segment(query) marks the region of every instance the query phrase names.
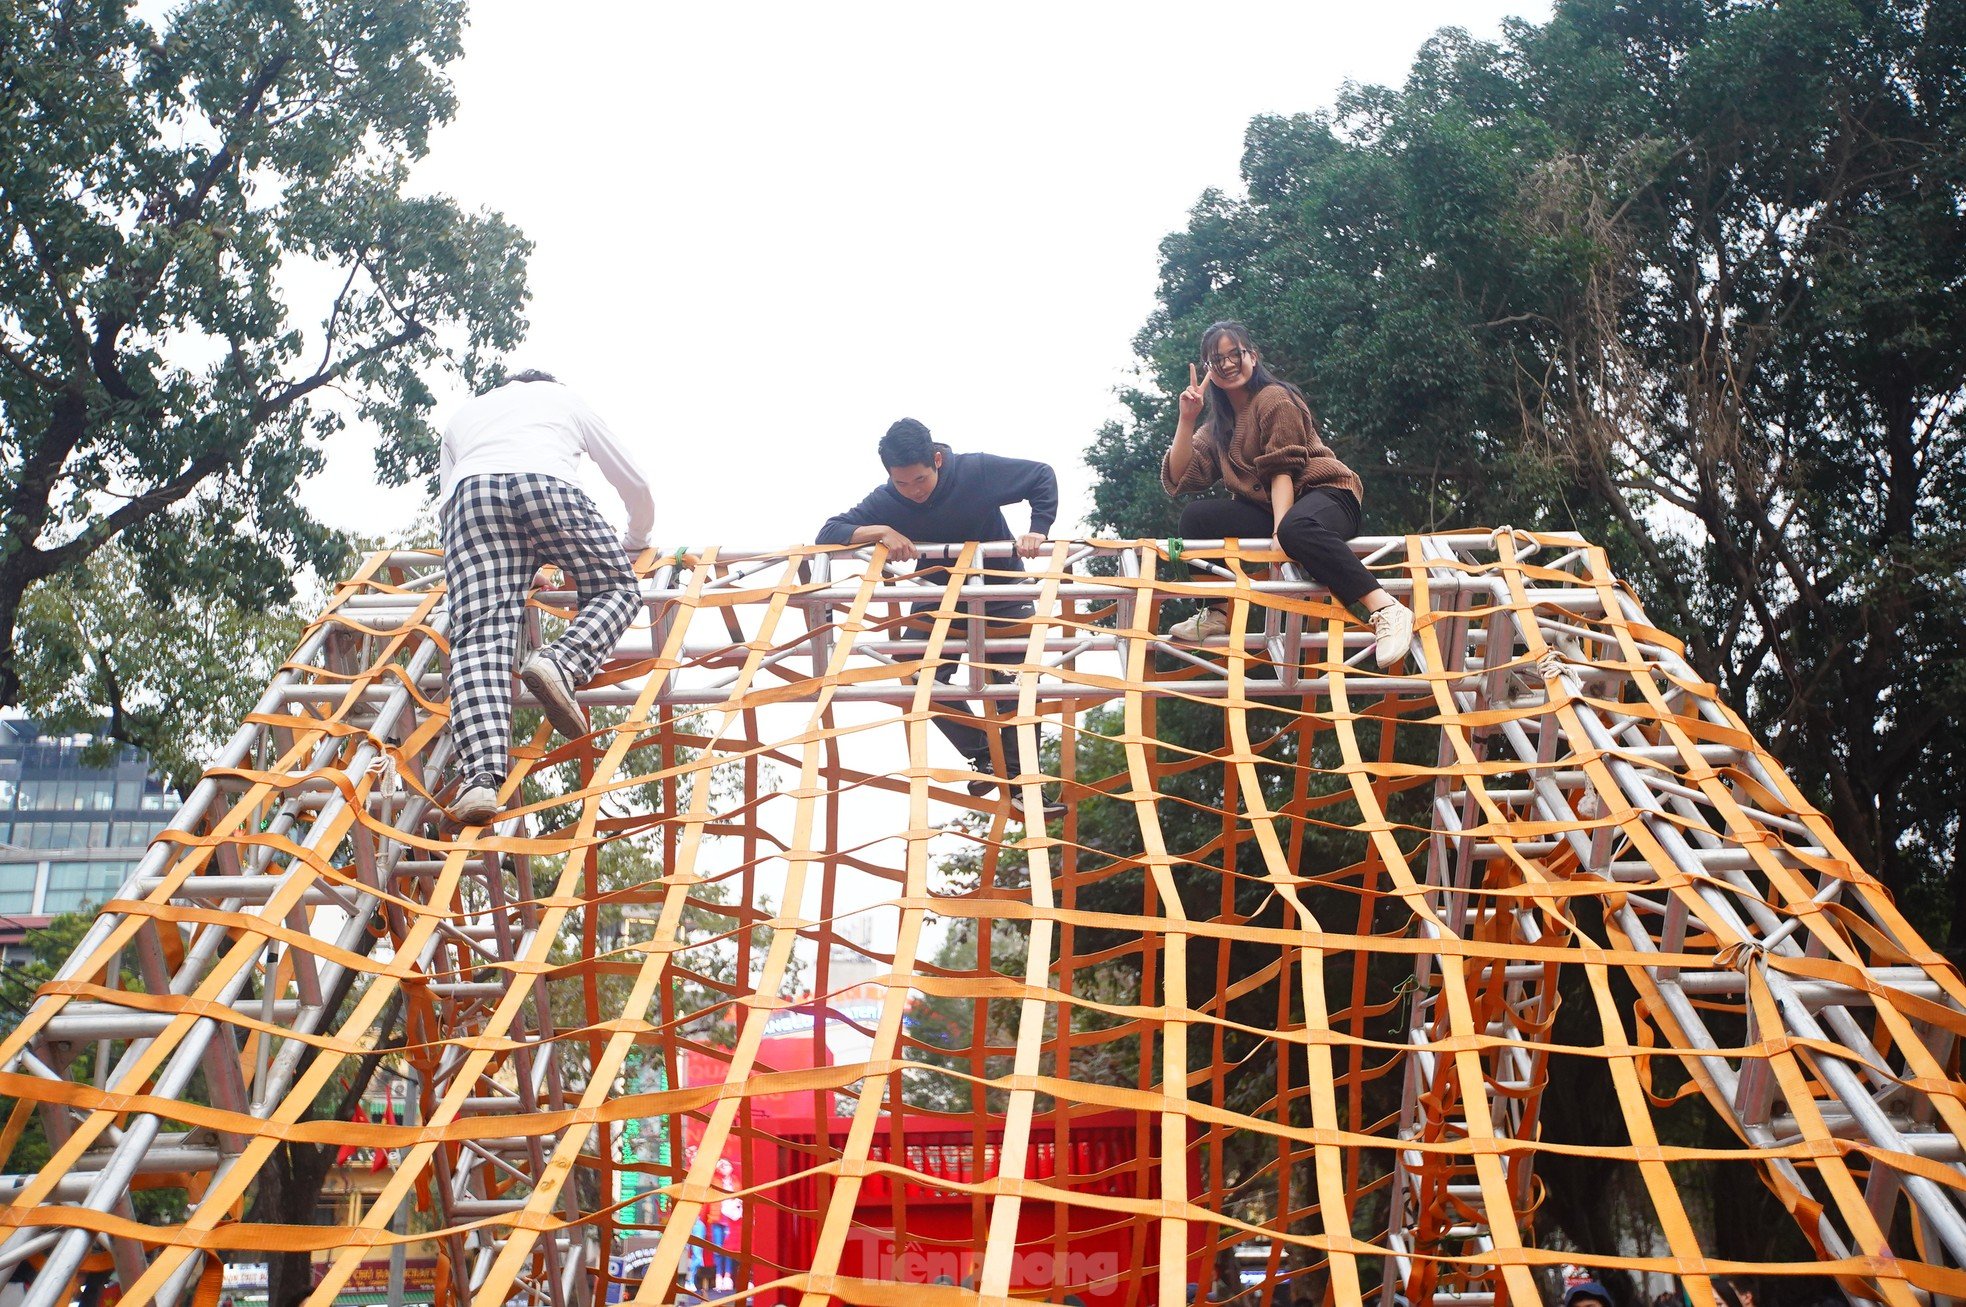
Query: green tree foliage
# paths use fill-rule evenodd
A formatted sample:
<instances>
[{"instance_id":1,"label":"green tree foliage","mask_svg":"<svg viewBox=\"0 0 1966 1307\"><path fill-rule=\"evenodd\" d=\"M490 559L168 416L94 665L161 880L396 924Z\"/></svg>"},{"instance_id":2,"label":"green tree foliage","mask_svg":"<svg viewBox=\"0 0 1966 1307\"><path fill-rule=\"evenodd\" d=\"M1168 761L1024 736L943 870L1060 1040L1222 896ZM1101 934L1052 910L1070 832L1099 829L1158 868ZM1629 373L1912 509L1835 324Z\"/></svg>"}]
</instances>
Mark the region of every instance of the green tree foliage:
<instances>
[{"instance_id":1,"label":"green tree foliage","mask_svg":"<svg viewBox=\"0 0 1966 1307\"><path fill-rule=\"evenodd\" d=\"M1101 432L1091 451L1098 524L1124 534L1171 531L1178 515L1154 475L1202 325L1221 316L1248 321L1276 371L1306 386L1339 450L1364 476L1369 531L1503 524L1579 529L1607 544L1648 605L1832 818L1841 836L1938 939L1966 906L1966 833L1955 798L1966 737L1953 726L1966 708L1966 426L1966 12L1955 5L1812 0L1800 4L1566 0L1546 25L1511 24L1498 44L1443 31L1421 53L1404 88L1350 88L1329 112L1253 121L1246 137L1241 198L1211 191L1164 246L1159 307L1136 342L1149 384L1125 396L1132 417Z\"/></svg>"},{"instance_id":2,"label":"green tree foliage","mask_svg":"<svg viewBox=\"0 0 1966 1307\"><path fill-rule=\"evenodd\" d=\"M155 27L123 0L25 0L0 12L0 703L43 708L24 684L18 637L23 604L36 587L70 578L114 540L149 603L219 594L249 612L289 601L297 567L332 574L346 547L296 501L297 482L322 468L324 444L358 422L383 482L396 485L433 471L436 451L425 370L445 359L471 376L522 336L527 241L499 216L407 190L408 169L455 107L445 68L460 54L463 0L188 0Z\"/></svg>"},{"instance_id":3,"label":"green tree foliage","mask_svg":"<svg viewBox=\"0 0 1966 1307\"><path fill-rule=\"evenodd\" d=\"M252 1191L248 1220L304 1225L318 1220L317 1204L338 1148L334 1145L282 1142ZM0 1005L11 1022L24 1017L42 985L54 979L96 920L94 912L88 911L56 917L45 926L29 930L30 962L0 972ZM335 1058L340 1065L336 1076L305 1112L302 1119L350 1120L354 1108L366 1096L383 1063L402 1042L400 999L392 999L377 1025L382 1034L375 1053L344 1057L324 1048L309 1050L299 1074L318 1058ZM140 1177L130 1198L139 1220L164 1225L185 1219L187 1192L165 1176L161 1183ZM270 1254L271 1301L286 1304L300 1303L312 1285L307 1252ZM52 1156L41 1112L30 1115L10 1157L0 1159L0 1165L13 1174L37 1173ZM126 1051L127 1041L115 1040L72 1045L69 1060L55 1065L77 1082L96 1083L100 1066L114 1066ZM327 999L336 1013L343 1013L366 987L351 969ZM203 1072L198 1073L184 1094L185 1101L209 1104ZM140 991L144 986L127 960L119 973L120 987ZM16 1099L0 1097L0 1120L15 1109ZM366 955L380 936L367 934L359 950ZM339 1014L325 1023L332 1029L340 1024ZM234 1029L232 1037L243 1045L243 1032Z\"/></svg>"},{"instance_id":4,"label":"green tree foliage","mask_svg":"<svg viewBox=\"0 0 1966 1307\"><path fill-rule=\"evenodd\" d=\"M1213 755L1224 747L1224 711L1214 703L1176 700L1157 703L1147 731L1158 741L1154 762L1165 769L1156 819L1176 863L1171 880L1185 916L1277 931L1290 919L1244 820L1232 856L1221 843L1229 770ZM1252 1034L1305 1020L1298 988L1278 981L1298 961L1268 943L1189 938L1185 982L1191 1006L1243 1028L1201 1027L1191 1036L1189 1097L1209 1100L1214 1084L1202 1071L1225 1069L1221 1107L1307 1127L1312 1124L1304 1095L1278 1106L1279 1055L1288 1057L1287 1083L1302 1087L1310 1075L1306 1050ZM1266 806L1316 821L1278 823L1280 839L1302 839L1304 875L1349 866L1366 855L1365 841L1345 827L1357 824L1358 810L1346 796L1325 807L1318 801L1349 788L1334 771L1341 760L1329 737L1304 735L1291 715L1254 709L1248 719ZM1141 815L1131 802L1079 793L1067 837L1082 847L1073 877L1054 876L1052 891L1064 908L1158 919L1168 910L1139 864ZM909 1010L909 1058L969 1076L996 1077L1010 1072L1021 1006L1017 1001L919 997ZM1049 983L1095 1004L1154 1007L1167 1001L1165 937L1136 930L1076 927L1069 952L1099 962L1062 973L1054 956ZM1149 1024L1076 1006L1070 1018L1074 1042L1070 1068L1055 1063L1056 1010L1044 1013L1042 1070L1078 1081L1141 1088L1161 1083L1161 1050ZM965 978L1024 977L1030 934L1024 925L997 922L985 941L974 922L957 919L931 961L933 971ZM1227 1210L1241 1219L1267 1221L1277 1206L1275 1141L1255 1132L1230 1132L1222 1141ZM1356 966L1376 966L1369 988L1384 1003L1410 966L1333 951L1323 977L1333 1001L1332 1026L1395 1039L1400 1014L1350 1007ZM940 868L948 891L1020 896L1029 888L1028 861L1011 849L991 862L974 853L949 858ZM1398 1109L1396 1080L1369 1076L1375 1056L1339 1051L1340 1074L1359 1087L1339 1094L1342 1120L1367 1128ZM957 1113L1001 1113L1007 1097L951 1076L916 1072L905 1088L910 1106ZM1125 772L1121 715L1105 710L1089 713L1073 744L1078 775L1095 779ZM1361 928L1359 898L1341 887L1299 885L1298 894L1321 923L1337 931ZM1310 776L1301 802L1293 793L1292 769L1300 759L1327 772ZM1414 818L1425 795L1395 796L1395 810ZM1367 1206L1358 1233L1366 1236L1385 1213ZM1057 773L1056 741L1045 742L1044 767Z\"/></svg>"},{"instance_id":5,"label":"green tree foliage","mask_svg":"<svg viewBox=\"0 0 1966 1307\"><path fill-rule=\"evenodd\" d=\"M595 975L593 1000L603 1019L632 1016L660 1025L675 1023L677 1034L711 1047L730 1047L738 1030L735 1000L753 991L774 936L770 900L742 903L733 879L705 879L683 885L667 882L657 833L614 839L597 847L592 864L593 908L568 915L553 943L552 962L571 966L586 956L589 914L596 944L613 959ZM698 784L710 785L713 809L727 811L741 802L743 763L729 764L618 789L602 801L603 817L622 818L685 811ZM628 1012L625 1007L646 957L639 947L657 942L657 927L671 893L687 894L673 938L660 942L674 946L661 988L646 1011ZM584 788L579 763L569 762L532 771L525 783L525 801L536 804ZM561 1031L587 1026L587 996L578 980L562 979L553 986L553 1023ZM666 754L661 745L647 745L630 755L629 769L643 773L687 764L701 755L693 745L683 745ZM565 870L562 857L535 857L530 867L536 894L548 894ZM799 993L807 982L807 963L795 953L779 986L783 997ZM565 1072L571 1080L585 1080L587 1048L561 1044ZM542 719L537 709L520 708L515 715L515 739L528 739ZM596 730L620 725L630 716L626 709L597 707L592 716ZM759 765L758 789L768 793L778 785L770 762ZM574 809L548 809L535 821L549 831ZM698 723L684 718L677 731L689 735ZM548 623L547 639L557 634L556 624Z\"/></svg>"},{"instance_id":6,"label":"green tree foliage","mask_svg":"<svg viewBox=\"0 0 1966 1307\"><path fill-rule=\"evenodd\" d=\"M1229 316L1249 323L1275 372L1305 385L1336 448L1364 477L1369 532L1512 524L1581 531L1605 544L1654 614L1827 812L1860 861L1890 885L1934 939L1966 908L1966 831L1956 798L1966 738L1955 726L1966 706L1966 499L1959 481L1966 448L1966 11L1956 5L1846 0L1562 0L1548 24L1511 23L1495 44L1444 30L1421 51L1403 88L1347 88L1330 111L1253 120L1246 137L1240 196L1211 190L1164 245L1158 308L1136 340L1143 380L1090 449L1096 525L1120 535L1173 533L1179 508L1160 491L1157 470L1203 326ZM1792 1225L1745 1174L1698 1180L1728 1211L1713 1233L1723 1256L1796 1252ZM1622 1199L1582 1163L1547 1167L1549 1216L1586 1247L1614 1240ZM1588 1142L1605 1128L1590 1071L1556 1061L1546 1095L1546 1137ZM1713 1144L1711 1114L1679 1109L1661 1123L1670 1138ZM1168 743L1212 748L1210 727L1166 718ZM1309 875L1342 863L1307 856Z\"/></svg>"},{"instance_id":7,"label":"green tree foliage","mask_svg":"<svg viewBox=\"0 0 1966 1307\"><path fill-rule=\"evenodd\" d=\"M1022 1001L1001 998L963 999L940 995L919 997L911 1003L907 1019L912 1061L970 1076L994 1078L1012 1074L1022 1012ZM1056 1054L1058 1005L1044 1006L1038 1074L1093 1084L1134 1086L1140 1079L1140 1037L1135 1023L1125 1018L1074 1006L1070 1019L1074 1042L1070 1068L1060 1067ZM931 963L933 973L980 979L996 976L1024 980L1031 941L1027 925L1002 921L991 923L989 948L979 948L979 923L967 918L954 921ZM952 1076L911 1072L903 1090L908 1107L958 1114L979 1113L1000 1117L1008 1107L1008 1091L985 1088ZM1140 1004L1138 968L1123 964L1079 971L1068 979L1075 998L1118 1006ZM1051 1111L1051 1097L1038 1095L1037 1111Z\"/></svg>"},{"instance_id":8,"label":"green tree foliage","mask_svg":"<svg viewBox=\"0 0 1966 1307\"><path fill-rule=\"evenodd\" d=\"M136 743L180 794L188 794L209 759L242 722L299 638L303 622L294 604L249 609L223 594L205 597L170 591L158 596L124 590L121 583L138 565L114 542L75 567L33 589L20 612L20 667L24 688L43 730L98 732L103 740Z\"/></svg>"},{"instance_id":9,"label":"green tree foliage","mask_svg":"<svg viewBox=\"0 0 1966 1307\"><path fill-rule=\"evenodd\" d=\"M642 836L611 840L594 851L592 865L593 906L567 916L554 940L549 961L571 970L550 986L551 1020L561 1037L553 1048L568 1083L584 1083L607 1036L590 1028L590 1004L600 1020L644 1019L660 1029L631 1050L615 1081L616 1093L632 1094L685 1085L682 1047L728 1051L737 1041L740 999L756 989L775 934L770 900L742 903L734 881L707 879L680 885L666 880L655 837ZM627 1121L610 1135L616 1160L636 1166L679 1164L685 1119L680 1115ZM617 791L603 809L611 816L673 811L661 781ZM577 765L563 764L528 777L527 799L539 801L580 786ZM628 1003L654 946L669 949L662 981L642 1007ZM722 804L730 798L728 781L714 772L679 778L673 799L678 807L686 806L695 783L709 783ZM530 865L535 894L548 894L565 869L561 857L535 857ZM807 966L795 954L778 989L786 997L803 991ZM577 1178L583 1205L591 1209L603 1201L595 1173L583 1170ZM675 930L666 937L658 930L672 894L686 895ZM596 726L618 724L626 710L596 710ZM647 769L657 768L656 749L648 749L630 765ZM538 721L536 710L521 710L521 729ZM590 958L595 960L591 981L578 970ZM620 1219L633 1225L637 1216L625 1212ZM643 1183L652 1187L659 1179L646 1174ZM588 951L590 917L594 950ZM686 761L694 750L678 751Z\"/></svg>"},{"instance_id":10,"label":"green tree foliage","mask_svg":"<svg viewBox=\"0 0 1966 1307\"><path fill-rule=\"evenodd\" d=\"M92 912L57 915L44 926L27 930L25 940L30 956L24 963L7 965L0 972L0 1006L9 1025L17 1025L26 1014L40 985L52 979L92 923ZM0 1168L14 1174L36 1170L47 1161L52 1153L38 1117L29 1122L10 1158L0 1158ZM89 1059L86 1068L93 1072L95 1049L91 1045L80 1055ZM18 1100L0 1097L0 1106L11 1112ZM124 967L123 976L131 976L130 968Z\"/></svg>"},{"instance_id":11,"label":"green tree foliage","mask_svg":"<svg viewBox=\"0 0 1966 1307\"><path fill-rule=\"evenodd\" d=\"M25 963L0 969L0 1008L10 1026L24 1018L38 988L53 978L96 921L93 910L56 916L42 926L28 929L26 941L31 957ZM53 1155L40 1110L30 1115L9 1157L0 1157L0 1169L15 1175L38 1172ZM186 1192L175 1185L162 1187L139 1180L130 1197L138 1219L154 1223L181 1221L186 1207ZM95 1083L103 1045L88 1043L73 1047L71 1059L62 1068L72 1081ZM118 975L125 987L139 987L134 967L125 964ZM9 1119L19 1103L12 1097L0 1097L0 1120ZM110 1044L112 1059L122 1051L121 1043Z\"/></svg>"},{"instance_id":12,"label":"green tree foliage","mask_svg":"<svg viewBox=\"0 0 1966 1307\"><path fill-rule=\"evenodd\" d=\"M664 871L652 850L642 842L622 839L598 848L595 883L601 897L594 911L598 946L610 959L595 979L596 1008L603 1020L632 1016L660 1025L676 1023L676 1033L708 1047L730 1048L738 1031L735 999L751 991L774 931L756 923L769 915L770 903L739 908L728 883L705 881L681 888L663 883ZM645 962L643 947L658 942L657 926L668 894L685 889L689 897L673 937L662 942L674 946L665 980L647 1010L628 1012L627 1001ZM587 1027L586 997L577 984L564 980L553 989L555 1027L563 1031ZM557 966L573 966L586 957L583 916L570 914L555 940L551 960ZM563 1044L560 1050L568 1076L586 1076L586 1047ZM537 891L546 893L560 870L557 859L538 859L532 867ZM805 976L804 961L794 958L782 989L797 994ZM740 937L748 937L750 973L739 972Z\"/></svg>"}]
</instances>

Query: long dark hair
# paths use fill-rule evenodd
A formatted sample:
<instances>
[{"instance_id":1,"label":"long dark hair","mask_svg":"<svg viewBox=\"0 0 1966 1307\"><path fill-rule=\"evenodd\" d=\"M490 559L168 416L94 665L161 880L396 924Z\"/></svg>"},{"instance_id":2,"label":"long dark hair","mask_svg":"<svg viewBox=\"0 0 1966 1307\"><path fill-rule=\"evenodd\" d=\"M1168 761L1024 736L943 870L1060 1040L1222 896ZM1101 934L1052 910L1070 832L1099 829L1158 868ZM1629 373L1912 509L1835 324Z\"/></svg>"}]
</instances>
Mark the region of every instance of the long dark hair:
<instances>
[{"instance_id":1,"label":"long dark hair","mask_svg":"<svg viewBox=\"0 0 1966 1307\"><path fill-rule=\"evenodd\" d=\"M1224 320L1213 323L1204 331L1201 341L1201 359L1205 376L1210 376L1209 363L1224 340L1232 341L1237 348L1255 350L1255 345L1247 328L1240 321ZM1235 427L1236 413L1226 391L1219 386L1209 385L1207 389L1207 425L1218 448L1226 449ZM1245 390L1251 396L1270 385L1282 386L1310 416L1315 431L1318 424L1308 399L1296 385L1270 374L1259 359L1252 368Z\"/></svg>"}]
</instances>

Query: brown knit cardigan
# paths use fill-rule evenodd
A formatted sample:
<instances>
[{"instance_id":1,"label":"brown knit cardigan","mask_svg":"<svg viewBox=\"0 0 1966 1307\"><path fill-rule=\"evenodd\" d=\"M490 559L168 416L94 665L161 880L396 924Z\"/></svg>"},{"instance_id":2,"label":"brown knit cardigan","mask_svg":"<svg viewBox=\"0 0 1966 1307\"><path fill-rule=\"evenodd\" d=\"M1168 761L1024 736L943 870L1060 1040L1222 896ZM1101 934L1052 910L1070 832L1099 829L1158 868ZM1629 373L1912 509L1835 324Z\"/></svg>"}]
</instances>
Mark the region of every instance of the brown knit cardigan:
<instances>
[{"instance_id":1,"label":"brown knit cardigan","mask_svg":"<svg viewBox=\"0 0 1966 1307\"><path fill-rule=\"evenodd\" d=\"M1186 474L1177 479L1172 473L1171 448L1164 457L1161 472L1163 488L1171 495L1201 493L1221 481L1236 495L1266 505L1271 501L1270 483L1277 474L1291 473L1298 497L1313 488L1326 486L1347 490L1363 502L1363 481L1326 446L1307 407L1286 386L1274 383L1259 389L1238 417L1225 449L1215 437L1211 423L1194 433Z\"/></svg>"}]
</instances>

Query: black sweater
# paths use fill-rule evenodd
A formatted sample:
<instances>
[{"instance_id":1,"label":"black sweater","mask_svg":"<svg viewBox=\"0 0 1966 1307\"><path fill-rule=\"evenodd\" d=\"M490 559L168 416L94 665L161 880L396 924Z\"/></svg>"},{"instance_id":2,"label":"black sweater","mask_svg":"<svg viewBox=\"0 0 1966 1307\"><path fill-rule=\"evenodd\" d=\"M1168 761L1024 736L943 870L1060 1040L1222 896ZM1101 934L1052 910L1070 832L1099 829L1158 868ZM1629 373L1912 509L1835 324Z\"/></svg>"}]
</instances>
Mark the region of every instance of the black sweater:
<instances>
[{"instance_id":1,"label":"black sweater","mask_svg":"<svg viewBox=\"0 0 1966 1307\"><path fill-rule=\"evenodd\" d=\"M1013 538L1001 507L1026 500L1030 506L1030 532L1047 536L1054 523L1059 499L1055 474L1049 464L979 452L956 454L939 443L934 448L944 456L935 490L925 502L917 503L897 493L890 482L884 481L851 509L828 519L815 539L821 545L847 544L858 527L877 525L892 528L916 543L1002 542Z\"/></svg>"},{"instance_id":2,"label":"black sweater","mask_svg":"<svg viewBox=\"0 0 1966 1307\"><path fill-rule=\"evenodd\" d=\"M939 442L933 447L944 456L935 491L921 504L900 495L886 480L851 509L828 519L817 534L816 544L849 544L856 527L884 525L918 544L1007 541L1013 538L1001 507L1028 500L1031 532L1048 536L1056 517L1058 498L1056 475L1049 464L979 452L956 454ZM1013 554L1008 559L991 558L983 564L994 571L1023 571L1023 560ZM922 579L939 584L948 574L945 566L917 566ZM1009 583L1015 578L991 575L986 582Z\"/></svg>"}]
</instances>

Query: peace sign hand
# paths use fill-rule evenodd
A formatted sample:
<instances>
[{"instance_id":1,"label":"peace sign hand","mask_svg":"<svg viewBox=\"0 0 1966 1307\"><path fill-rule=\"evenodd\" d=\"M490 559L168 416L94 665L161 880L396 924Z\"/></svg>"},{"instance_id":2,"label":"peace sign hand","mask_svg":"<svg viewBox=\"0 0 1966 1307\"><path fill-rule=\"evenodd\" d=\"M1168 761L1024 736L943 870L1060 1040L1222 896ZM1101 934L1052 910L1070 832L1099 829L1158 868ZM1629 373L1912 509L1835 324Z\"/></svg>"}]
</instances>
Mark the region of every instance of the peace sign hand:
<instances>
[{"instance_id":1,"label":"peace sign hand","mask_svg":"<svg viewBox=\"0 0 1966 1307\"><path fill-rule=\"evenodd\" d=\"M1182 422L1192 424L1202 413L1206 400L1206 379L1198 379L1195 364L1189 363L1189 385L1179 396L1179 415Z\"/></svg>"}]
</instances>

